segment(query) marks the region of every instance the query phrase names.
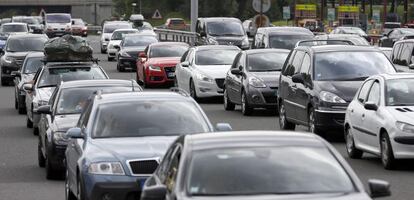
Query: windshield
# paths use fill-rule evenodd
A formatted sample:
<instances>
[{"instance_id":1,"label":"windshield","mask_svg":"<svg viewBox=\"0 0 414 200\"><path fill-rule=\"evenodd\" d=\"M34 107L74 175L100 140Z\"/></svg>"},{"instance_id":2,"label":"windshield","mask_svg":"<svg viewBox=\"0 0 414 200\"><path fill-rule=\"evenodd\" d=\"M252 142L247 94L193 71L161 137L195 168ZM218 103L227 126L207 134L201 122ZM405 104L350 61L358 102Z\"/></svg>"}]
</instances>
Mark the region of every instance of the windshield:
<instances>
[{"instance_id":1,"label":"windshield","mask_svg":"<svg viewBox=\"0 0 414 200\"><path fill-rule=\"evenodd\" d=\"M235 57L239 52L239 50L233 49L214 49L210 50L201 50L196 52L195 64L199 65L231 65L233 62Z\"/></svg>"},{"instance_id":2,"label":"windshield","mask_svg":"<svg viewBox=\"0 0 414 200\"><path fill-rule=\"evenodd\" d=\"M344 34L353 34L362 35L366 35L366 34L362 29L356 28L344 28L343 31Z\"/></svg>"},{"instance_id":3,"label":"windshield","mask_svg":"<svg viewBox=\"0 0 414 200\"><path fill-rule=\"evenodd\" d=\"M303 40L309 40L313 39L313 36L311 35L273 35L269 37L269 44L270 48L274 48L287 49L292 50L295 46L298 41Z\"/></svg>"},{"instance_id":4,"label":"windshield","mask_svg":"<svg viewBox=\"0 0 414 200\"><path fill-rule=\"evenodd\" d=\"M49 14L47 15L46 16L46 22L49 23L71 23L71 16L68 14Z\"/></svg>"},{"instance_id":5,"label":"windshield","mask_svg":"<svg viewBox=\"0 0 414 200\"><path fill-rule=\"evenodd\" d=\"M413 99L414 91L414 79L402 78L404 79L396 79L388 80L386 83L386 105L389 106L413 106L414 104L414 97Z\"/></svg>"},{"instance_id":6,"label":"windshield","mask_svg":"<svg viewBox=\"0 0 414 200\"><path fill-rule=\"evenodd\" d=\"M135 30L130 30L126 31L126 30L124 31L117 31L113 32L111 39L112 40L122 40L125 35L126 34L135 33L139 32Z\"/></svg>"},{"instance_id":7,"label":"windshield","mask_svg":"<svg viewBox=\"0 0 414 200\"><path fill-rule=\"evenodd\" d=\"M43 64L42 59L45 57L28 57L30 58L26 58L23 65L23 73L26 74L31 74L36 73L41 66L43 66Z\"/></svg>"},{"instance_id":8,"label":"windshield","mask_svg":"<svg viewBox=\"0 0 414 200\"><path fill-rule=\"evenodd\" d=\"M153 36L144 36L140 35L138 36L129 36L124 38L123 45L121 45L125 47L138 46L147 46L150 44L158 42L157 38Z\"/></svg>"},{"instance_id":9,"label":"windshield","mask_svg":"<svg viewBox=\"0 0 414 200\"><path fill-rule=\"evenodd\" d=\"M102 91L102 93L126 92L132 91L131 87L119 87L103 86L101 87L85 87L75 88L63 89L60 95L59 100L57 106L57 114L80 114L87 105L88 98L92 96L97 90Z\"/></svg>"},{"instance_id":10,"label":"windshield","mask_svg":"<svg viewBox=\"0 0 414 200\"><path fill-rule=\"evenodd\" d=\"M325 148L294 146L279 146L277 147L253 147L214 149L195 151L190 162L189 177L187 189L191 195L196 196L243 195L278 194L300 194L323 193L342 193L351 192L355 190L352 182L346 172L333 155Z\"/></svg>"},{"instance_id":11,"label":"windshield","mask_svg":"<svg viewBox=\"0 0 414 200\"><path fill-rule=\"evenodd\" d=\"M1 26L1 32L4 33L23 32L28 32L28 29L26 25L24 24L5 24Z\"/></svg>"},{"instance_id":12,"label":"windshield","mask_svg":"<svg viewBox=\"0 0 414 200\"><path fill-rule=\"evenodd\" d=\"M158 46L152 46L151 48L149 57L151 58L160 57L180 57L188 50L188 46L180 45L162 45Z\"/></svg>"},{"instance_id":13,"label":"windshield","mask_svg":"<svg viewBox=\"0 0 414 200\"><path fill-rule=\"evenodd\" d=\"M370 44L366 39L362 37L357 36L355 37L341 37L329 38L332 40L346 40L351 41L354 45L361 46L370 46Z\"/></svg>"},{"instance_id":14,"label":"windshield","mask_svg":"<svg viewBox=\"0 0 414 200\"><path fill-rule=\"evenodd\" d=\"M414 33L414 29L400 29L401 33L404 34L413 34Z\"/></svg>"},{"instance_id":15,"label":"windshield","mask_svg":"<svg viewBox=\"0 0 414 200\"><path fill-rule=\"evenodd\" d=\"M234 21L217 21L215 22L208 22L207 25L207 31L208 35L213 36L243 36L244 34L244 30L240 22Z\"/></svg>"},{"instance_id":16,"label":"windshield","mask_svg":"<svg viewBox=\"0 0 414 200\"><path fill-rule=\"evenodd\" d=\"M102 79L106 79L105 75L101 69L97 67L79 66L78 67L62 68L48 68L44 70L39 80L38 87L38 88L45 87L53 87L55 86L62 81L64 82L78 80L85 80Z\"/></svg>"},{"instance_id":17,"label":"windshield","mask_svg":"<svg viewBox=\"0 0 414 200\"><path fill-rule=\"evenodd\" d=\"M85 24L82 19L72 19L73 23L73 25L85 25Z\"/></svg>"},{"instance_id":18,"label":"windshield","mask_svg":"<svg viewBox=\"0 0 414 200\"><path fill-rule=\"evenodd\" d=\"M209 132L209 127L201 112L195 104L189 101L182 101L168 100L163 101L159 100L140 100L142 101L120 102L103 104L99 106L92 137L98 138L119 137L133 137L156 136L175 136L196 133Z\"/></svg>"},{"instance_id":19,"label":"windshield","mask_svg":"<svg viewBox=\"0 0 414 200\"><path fill-rule=\"evenodd\" d=\"M44 46L46 42L48 39L45 37L28 37L22 38L24 37L20 37L18 38L12 38L8 40L6 50L9 52L19 52L38 51L44 51Z\"/></svg>"},{"instance_id":20,"label":"windshield","mask_svg":"<svg viewBox=\"0 0 414 200\"><path fill-rule=\"evenodd\" d=\"M105 25L104 28L103 32L106 33L112 33L117 29L127 29L132 28L132 25L128 23L122 23L118 24L113 24Z\"/></svg>"},{"instance_id":21,"label":"windshield","mask_svg":"<svg viewBox=\"0 0 414 200\"><path fill-rule=\"evenodd\" d=\"M261 52L263 53L258 53L252 54L247 56L248 64L247 63L248 68L247 70L251 72L270 71L280 71L282 68L289 53L287 52L271 52L265 53Z\"/></svg>"},{"instance_id":22,"label":"windshield","mask_svg":"<svg viewBox=\"0 0 414 200\"><path fill-rule=\"evenodd\" d=\"M391 24L385 23L384 26L384 28L390 28L391 29L396 28L400 28L401 26L401 24L397 23L389 23Z\"/></svg>"},{"instance_id":23,"label":"windshield","mask_svg":"<svg viewBox=\"0 0 414 200\"><path fill-rule=\"evenodd\" d=\"M314 79L321 81L361 81L365 80L368 76L384 73L393 73L397 72L386 56L381 52L371 52L369 51L365 52L347 51L345 52L324 52L315 54L315 58Z\"/></svg>"}]
</instances>

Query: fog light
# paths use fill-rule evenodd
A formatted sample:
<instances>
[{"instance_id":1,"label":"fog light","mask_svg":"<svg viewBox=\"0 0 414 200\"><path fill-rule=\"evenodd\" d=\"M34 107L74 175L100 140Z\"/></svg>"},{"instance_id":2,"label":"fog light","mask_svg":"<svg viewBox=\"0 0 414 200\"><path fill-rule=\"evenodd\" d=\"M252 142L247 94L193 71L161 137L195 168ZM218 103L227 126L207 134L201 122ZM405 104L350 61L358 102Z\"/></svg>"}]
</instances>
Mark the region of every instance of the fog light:
<instances>
[{"instance_id":1,"label":"fog light","mask_svg":"<svg viewBox=\"0 0 414 200\"><path fill-rule=\"evenodd\" d=\"M256 95L252 95L252 99L254 103L260 103L261 102L261 98L260 97Z\"/></svg>"}]
</instances>

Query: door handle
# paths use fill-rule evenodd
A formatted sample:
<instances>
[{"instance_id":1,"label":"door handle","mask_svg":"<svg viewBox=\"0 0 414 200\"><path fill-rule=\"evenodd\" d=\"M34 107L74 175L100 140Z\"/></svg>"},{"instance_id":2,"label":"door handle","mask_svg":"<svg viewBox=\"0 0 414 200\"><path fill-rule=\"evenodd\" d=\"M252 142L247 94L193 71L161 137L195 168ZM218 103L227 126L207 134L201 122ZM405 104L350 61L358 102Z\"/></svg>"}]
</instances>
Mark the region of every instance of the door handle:
<instances>
[{"instance_id":1,"label":"door handle","mask_svg":"<svg viewBox=\"0 0 414 200\"><path fill-rule=\"evenodd\" d=\"M351 113L355 112L354 111L354 109L351 109Z\"/></svg>"},{"instance_id":2,"label":"door handle","mask_svg":"<svg viewBox=\"0 0 414 200\"><path fill-rule=\"evenodd\" d=\"M365 114L362 114L363 119L365 116Z\"/></svg>"}]
</instances>

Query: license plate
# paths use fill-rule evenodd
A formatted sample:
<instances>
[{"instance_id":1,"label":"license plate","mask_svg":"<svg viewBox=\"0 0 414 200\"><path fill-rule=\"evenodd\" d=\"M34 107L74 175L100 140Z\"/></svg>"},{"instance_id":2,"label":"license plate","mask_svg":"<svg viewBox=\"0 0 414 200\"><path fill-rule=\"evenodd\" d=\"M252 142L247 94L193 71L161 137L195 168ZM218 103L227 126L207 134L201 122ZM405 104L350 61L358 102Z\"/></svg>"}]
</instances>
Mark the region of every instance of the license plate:
<instances>
[{"instance_id":1,"label":"license plate","mask_svg":"<svg viewBox=\"0 0 414 200\"><path fill-rule=\"evenodd\" d=\"M169 72L168 75L168 77L175 77L175 72Z\"/></svg>"}]
</instances>

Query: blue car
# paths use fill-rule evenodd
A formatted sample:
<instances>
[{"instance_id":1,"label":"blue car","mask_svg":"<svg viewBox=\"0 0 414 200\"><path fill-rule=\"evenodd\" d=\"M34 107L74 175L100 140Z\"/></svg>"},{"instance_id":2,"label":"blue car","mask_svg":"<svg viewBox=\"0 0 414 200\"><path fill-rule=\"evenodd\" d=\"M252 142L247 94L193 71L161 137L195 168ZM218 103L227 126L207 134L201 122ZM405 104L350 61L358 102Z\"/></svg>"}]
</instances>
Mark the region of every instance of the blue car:
<instances>
[{"instance_id":1,"label":"blue car","mask_svg":"<svg viewBox=\"0 0 414 200\"><path fill-rule=\"evenodd\" d=\"M176 138L181 135L209 132L217 130L224 131L232 129L226 124L219 124L214 128L198 104L187 94L179 91L175 92L158 92L124 93L96 95L81 115L76 127L68 130L66 135L71 138L66 151L66 179L65 183L66 199L90 200L99 199L115 199L119 200L130 199L139 199L142 187L146 179L154 172L167 149Z\"/></svg>"}]
</instances>

